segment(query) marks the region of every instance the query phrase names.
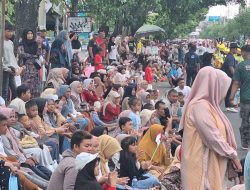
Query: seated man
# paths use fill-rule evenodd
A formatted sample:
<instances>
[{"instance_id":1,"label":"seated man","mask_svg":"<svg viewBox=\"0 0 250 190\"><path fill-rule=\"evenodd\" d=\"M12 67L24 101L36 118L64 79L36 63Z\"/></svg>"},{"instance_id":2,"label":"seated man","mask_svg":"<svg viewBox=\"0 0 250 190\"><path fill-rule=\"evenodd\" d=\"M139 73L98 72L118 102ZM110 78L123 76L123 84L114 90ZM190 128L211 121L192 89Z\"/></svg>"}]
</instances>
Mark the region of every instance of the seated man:
<instances>
[{"instance_id":1,"label":"seated man","mask_svg":"<svg viewBox=\"0 0 250 190\"><path fill-rule=\"evenodd\" d=\"M179 93L180 92L182 92L184 96L184 101L186 101L191 91L191 88L189 86L185 86L185 80L183 78L179 78L177 81L178 86L174 89Z\"/></svg>"},{"instance_id":2,"label":"seated man","mask_svg":"<svg viewBox=\"0 0 250 190\"><path fill-rule=\"evenodd\" d=\"M87 132L83 131L76 131L73 135L71 139L71 149L66 150L62 155L63 158L56 169L53 173L50 180L49 185L47 190L55 190L53 189L62 190L74 190L75 183L78 172L75 167L75 159L77 155L83 152L91 153L93 152L92 148L93 148L91 143L92 135Z\"/></svg>"},{"instance_id":3,"label":"seated man","mask_svg":"<svg viewBox=\"0 0 250 190\"><path fill-rule=\"evenodd\" d=\"M29 89L28 86L24 85L20 85L22 86L17 87L16 91L17 97L15 99L11 101L10 106L14 106L15 107L17 112L19 113L17 114L26 114L25 103L26 102L28 102L31 98L31 94Z\"/></svg>"}]
</instances>

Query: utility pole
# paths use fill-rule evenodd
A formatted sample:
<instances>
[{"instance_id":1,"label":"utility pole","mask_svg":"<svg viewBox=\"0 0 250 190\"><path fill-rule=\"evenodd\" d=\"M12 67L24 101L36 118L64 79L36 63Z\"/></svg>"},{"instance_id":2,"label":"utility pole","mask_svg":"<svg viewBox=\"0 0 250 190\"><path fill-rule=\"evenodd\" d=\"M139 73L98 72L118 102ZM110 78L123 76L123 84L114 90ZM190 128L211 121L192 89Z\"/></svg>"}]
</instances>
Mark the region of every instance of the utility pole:
<instances>
[{"instance_id":1,"label":"utility pole","mask_svg":"<svg viewBox=\"0 0 250 190\"><path fill-rule=\"evenodd\" d=\"M2 97L2 92L3 76L3 69L4 53L4 49L3 51L4 45L4 39L5 23L5 1L7 0L0 0L0 94Z\"/></svg>"}]
</instances>

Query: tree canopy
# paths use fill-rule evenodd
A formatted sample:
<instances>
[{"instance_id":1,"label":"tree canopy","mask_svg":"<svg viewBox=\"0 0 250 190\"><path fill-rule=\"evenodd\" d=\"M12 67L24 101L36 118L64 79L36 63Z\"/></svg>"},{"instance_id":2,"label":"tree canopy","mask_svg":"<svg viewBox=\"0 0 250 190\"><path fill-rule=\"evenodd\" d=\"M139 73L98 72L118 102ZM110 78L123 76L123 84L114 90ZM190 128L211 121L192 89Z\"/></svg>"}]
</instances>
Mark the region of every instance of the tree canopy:
<instances>
[{"instance_id":1,"label":"tree canopy","mask_svg":"<svg viewBox=\"0 0 250 190\"><path fill-rule=\"evenodd\" d=\"M211 5L224 4L231 2L244 3L244 0L180 0L176 1L170 0L50 0L55 3L64 3L69 10L73 11L84 10L93 18L96 26L108 26L114 30L114 34L134 34L139 27L146 23L156 24L166 30L166 37L171 38L182 36L188 33L197 26L200 21L204 19L204 16ZM7 19L13 23L16 23L17 29L23 29L24 27L35 28L37 25L37 16L39 4L41 0L9 0L8 3ZM28 7L26 12L24 11L24 7ZM28 9L32 9L34 11L28 10Z\"/></svg>"},{"instance_id":2,"label":"tree canopy","mask_svg":"<svg viewBox=\"0 0 250 190\"><path fill-rule=\"evenodd\" d=\"M232 40L238 40L243 36L244 38L249 37L250 37L250 27L249 23L250 19L250 8L243 8L242 10L241 8L239 15L237 15L234 19L230 20L229 20L223 24L223 23L208 25L201 34L201 37L204 38L214 39L215 38L224 38L231 41Z\"/></svg>"}]
</instances>

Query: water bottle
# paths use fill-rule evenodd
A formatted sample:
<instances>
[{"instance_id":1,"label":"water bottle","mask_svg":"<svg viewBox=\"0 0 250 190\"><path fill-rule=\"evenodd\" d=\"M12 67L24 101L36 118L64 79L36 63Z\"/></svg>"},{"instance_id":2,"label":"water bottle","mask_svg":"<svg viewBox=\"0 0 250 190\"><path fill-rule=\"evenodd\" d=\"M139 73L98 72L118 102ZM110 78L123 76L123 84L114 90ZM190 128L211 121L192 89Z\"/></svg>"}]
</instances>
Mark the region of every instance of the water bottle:
<instances>
[{"instance_id":1,"label":"water bottle","mask_svg":"<svg viewBox=\"0 0 250 190\"><path fill-rule=\"evenodd\" d=\"M138 180L137 180L136 176L134 176L132 182L132 187L135 187Z\"/></svg>"}]
</instances>

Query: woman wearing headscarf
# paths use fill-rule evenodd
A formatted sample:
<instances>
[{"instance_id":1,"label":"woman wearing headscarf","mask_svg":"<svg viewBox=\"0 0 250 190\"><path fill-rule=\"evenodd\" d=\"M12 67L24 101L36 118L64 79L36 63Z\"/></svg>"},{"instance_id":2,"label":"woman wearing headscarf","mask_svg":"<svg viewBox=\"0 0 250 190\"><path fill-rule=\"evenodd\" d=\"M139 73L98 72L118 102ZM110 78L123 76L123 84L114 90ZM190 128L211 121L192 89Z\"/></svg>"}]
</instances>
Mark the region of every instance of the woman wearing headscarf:
<instances>
[{"instance_id":1,"label":"woman wearing headscarf","mask_svg":"<svg viewBox=\"0 0 250 190\"><path fill-rule=\"evenodd\" d=\"M79 81L74 81L70 84L71 94L71 100L73 101L75 109L78 110L80 110L81 105L82 101L81 98L81 94L83 90L83 86L81 82Z\"/></svg>"},{"instance_id":2,"label":"woman wearing headscarf","mask_svg":"<svg viewBox=\"0 0 250 190\"><path fill-rule=\"evenodd\" d=\"M50 58L51 68L60 68L67 67L68 69L69 63L68 61L66 47L64 43L64 40L60 39L55 39L55 40L52 44L50 54Z\"/></svg>"},{"instance_id":3,"label":"woman wearing headscarf","mask_svg":"<svg viewBox=\"0 0 250 190\"><path fill-rule=\"evenodd\" d=\"M102 113L101 118L104 122L109 123L115 122L119 115L121 111L120 106L120 94L118 92L111 90L107 98L105 99L104 104L102 109Z\"/></svg>"},{"instance_id":4,"label":"woman wearing headscarf","mask_svg":"<svg viewBox=\"0 0 250 190\"><path fill-rule=\"evenodd\" d=\"M134 97L136 97L136 85L134 84L130 84L125 88L122 102L122 111L127 110L131 109L130 108L128 104L129 98Z\"/></svg>"},{"instance_id":5,"label":"woman wearing headscarf","mask_svg":"<svg viewBox=\"0 0 250 190\"><path fill-rule=\"evenodd\" d=\"M65 68L53 68L55 69L51 69L48 76L46 84L46 87L50 86L55 89L58 89L60 85L64 84L65 83L68 76L69 70Z\"/></svg>"},{"instance_id":6,"label":"woman wearing headscarf","mask_svg":"<svg viewBox=\"0 0 250 190\"><path fill-rule=\"evenodd\" d=\"M160 177L170 165L171 163L171 156L167 142L161 142L157 149L157 147L156 138L158 134L164 135L164 128L162 125L154 124L148 130L139 143L139 149L141 149L144 153L144 155L139 158L139 160L142 165L147 164L149 160L150 161L152 165L150 170L151 170L150 174L151 173L157 177Z\"/></svg>"},{"instance_id":7,"label":"woman wearing headscarf","mask_svg":"<svg viewBox=\"0 0 250 190\"><path fill-rule=\"evenodd\" d=\"M138 150L136 137L129 136L129 137L124 138L121 142L121 147L122 149L120 153L120 157L119 161L120 165L120 176L123 177L129 177L129 180L128 185L132 187L132 188L145 189L149 189L157 185L159 185L159 180L155 177L146 172L150 166L146 167L148 168L143 168L140 164L137 159ZM135 176L137 180L136 182L132 182Z\"/></svg>"},{"instance_id":8,"label":"woman wearing headscarf","mask_svg":"<svg viewBox=\"0 0 250 190\"><path fill-rule=\"evenodd\" d=\"M117 177L117 173L113 173L109 175L108 183L103 183L101 186L96 179L98 175L100 158L97 157L98 154L92 154L84 152L78 155L77 155L75 163L77 171L78 170L79 171L76 180L74 190L80 190L84 189L89 190L116 190L115 186L116 186Z\"/></svg>"},{"instance_id":9,"label":"woman wearing headscarf","mask_svg":"<svg viewBox=\"0 0 250 190\"><path fill-rule=\"evenodd\" d=\"M64 41L64 45L66 46L67 58L68 58L67 62L70 64L67 66L71 66L71 61L73 57L73 51L71 43L69 39L69 33L65 30L64 30L60 32L57 38L58 39L60 39Z\"/></svg>"},{"instance_id":10,"label":"woman wearing headscarf","mask_svg":"<svg viewBox=\"0 0 250 190\"><path fill-rule=\"evenodd\" d=\"M182 160L181 164L182 168L181 173L182 183L183 189L225 189L225 180L227 168L227 163L231 164L233 163L237 171L241 171L242 169L240 162L237 156L236 145L235 139L232 127L230 122L221 110L220 105L226 95L231 82L231 79L222 71L209 67L205 67L200 70L195 80L189 97L185 105L185 111L180 124L180 129L184 129L183 139L182 143L183 147ZM189 174L194 173L195 177Z\"/></svg>"},{"instance_id":11,"label":"woman wearing headscarf","mask_svg":"<svg viewBox=\"0 0 250 190\"><path fill-rule=\"evenodd\" d=\"M92 79L85 79L83 83L85 84L83 84L84 88L82 94L82 96L83 100L84 100L89 103L90 106L93 106L95 101L98 101L99 100L95 92L94 80Z\"/></svg>"},{"instance_id":12,"label":"woman wearing headscarf","mask_svg":"<svg viewBox=\"0 0 250 190\"><path fill-rule=\"evenodd\" d=\"M110 173L110 170L108 166L108 161L112 159L112 160L116 167L118 163L120 155L120 152L122 149L118 141L114 138L107 135L103 135L99 137L98 136L99 143L99 147L100 153L99 151L100 163L100 169L98 179L100 180L101 177ZM121 185L126 185L129 179L128 177L120 177L122 178L118 178L117 182L118 186Z\"/></svg>"},{"instance_id":13,"label":"woman wearing headscarf","mask_svg":"<svg viewBox=\"0 0 250 190\"><path fill-rule=\"evenodd\" d=\"M141 94L142 106L147 105L145 104L150 104L151 102L151 97L149 92L144 92L142 93Z\"/></svg>"},{"instance_id":14,"label":"woman wearing headscarf","mask_svg":"<svg viewBox=\"0 0 250 190\"><path fill-rule=\"evenodd\" d=\"M18 160L18 162L20 162L22 167L29 168L34 172L41 177L46 180L50 180L49 179L52 173L46 168L43 166L41 166L39 162L42 157L42 153L40 149L41 148L32 148L33 150L33 154L35 155L30 154L26 154L22 148L18 140L15 135L13 130L10 126L15 122L15 112L13 109L9 108L0 108L0 113L8 118L8 127L5 135L1 135L1 138L3 142L5 152L8 156L12 156Z\"/></svg>"},{"instance_id":15,"label":"woman wearing headscarf","mask_svg":"<svg viewBox=\"0 0 250 190\"><path fill-rule=\"evenodd\" d=\"M106 89L106 88L100 77L94 77L95 91L96 94L99 99L102 99L105 91Z\"/></svg>"},{"instance_id":16,"label":"woman wearing headscarf","mask_svg":"<svg viewBox=\"0 0 250 190\"><path fill-rule=\"evenodd\" d=\"M25 66L25 70L23 72L21 76L22 82L22 84L26 84L29 88L32 95L32 96L37 97L39 96L42 90L42 86L39 84L42 84L40 77L40 72L41 66L38 62L39 57L41 54L41 52L38 52L38 45L36 41L35 42L34 34L32 30L24 30L22 36L22 41L19 43L17 51L18 62L19 66Z\"/></svg>"},{"instance_id":17,"label":"woman wearing headscarf","mask_svg":"<svg viewBox=\"0 0 250 190\"><path fill-rule=\"evenodd\" d=\"M74 104L70 97L71 97L71 90L69 86L67 85L61 85L58 90L57 93L57 94L60 99L59 105L59 109L62 115L70 122L78 123L80 125L79 128L82 129L83 129L88 125L89 121L85 118L83 116L81 113L77 112L74 106Z\"/></svg>"}]
</instances>

